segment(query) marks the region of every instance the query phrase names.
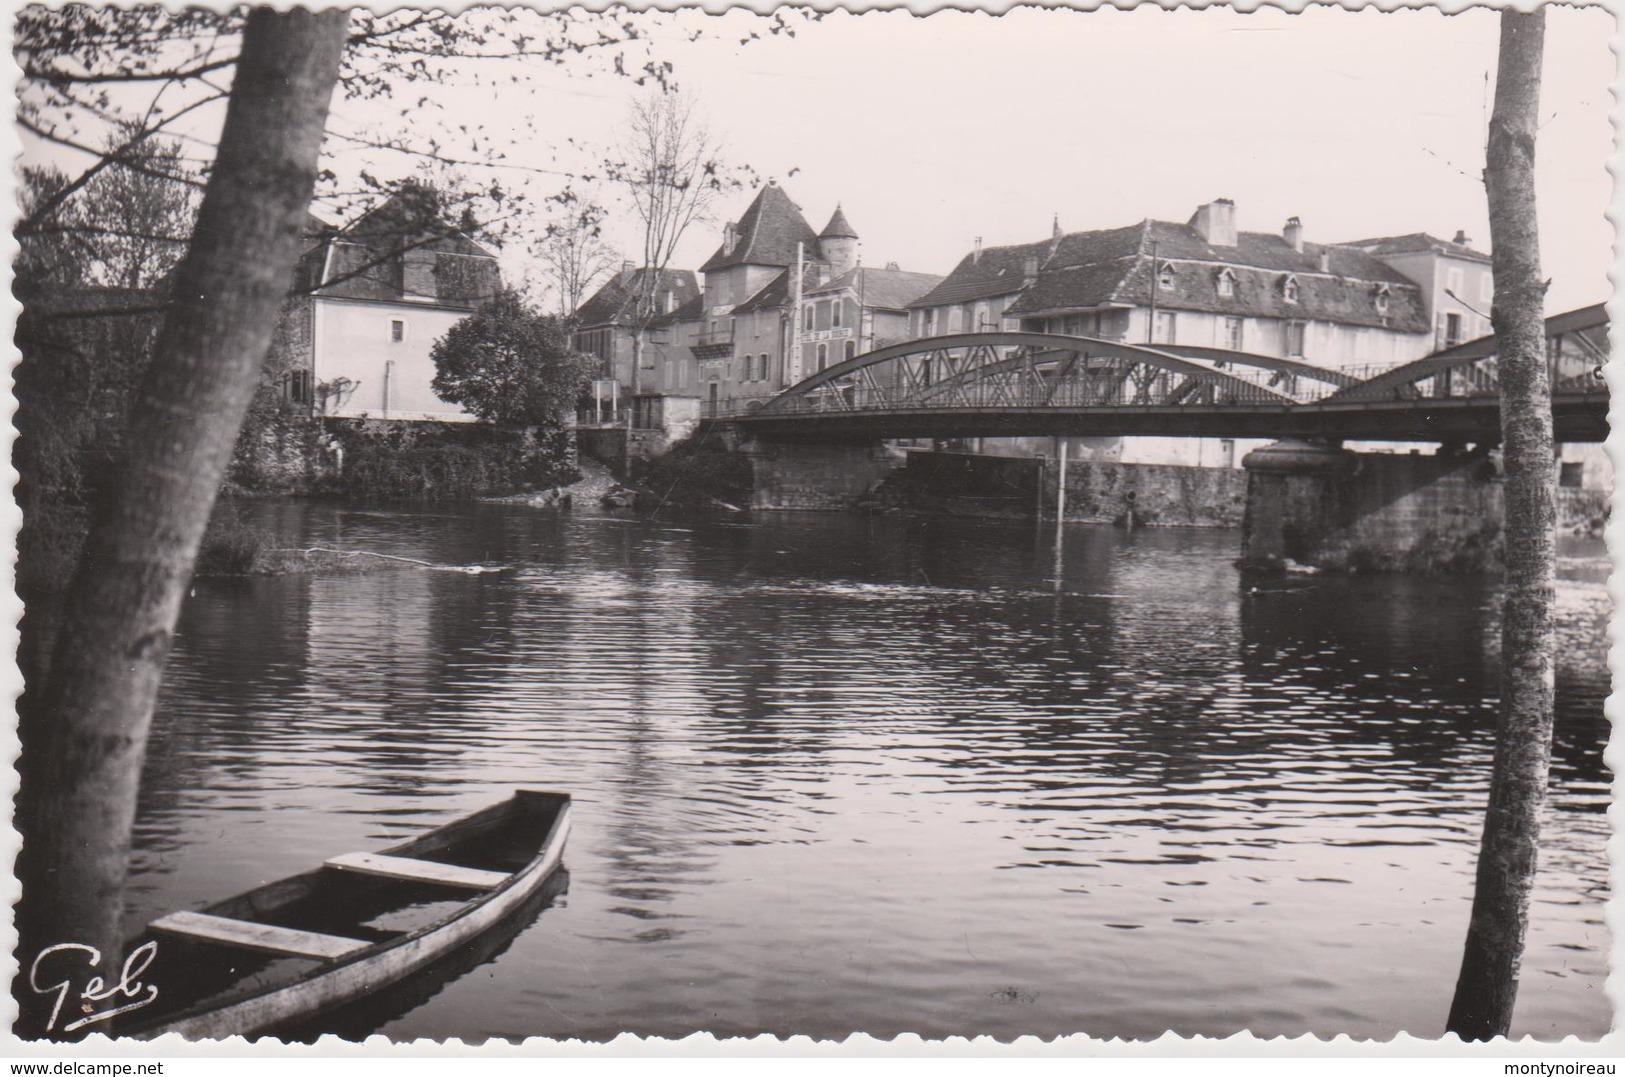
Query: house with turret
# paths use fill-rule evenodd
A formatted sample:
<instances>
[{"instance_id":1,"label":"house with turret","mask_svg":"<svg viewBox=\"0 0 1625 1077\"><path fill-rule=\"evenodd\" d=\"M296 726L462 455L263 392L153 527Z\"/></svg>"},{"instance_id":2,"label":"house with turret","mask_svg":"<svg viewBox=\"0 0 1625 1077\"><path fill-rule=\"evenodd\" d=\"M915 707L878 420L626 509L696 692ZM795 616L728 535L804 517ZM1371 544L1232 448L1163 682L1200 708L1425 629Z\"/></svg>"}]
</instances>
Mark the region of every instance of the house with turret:
<instances>
[{"instance_id":1,"label":"house with turret","mask_svg":"<svg viewBox=\"0 0 1625 1077\"><path fill-rule=\"evenodd\" d=\"M791 197L774 181L760 189L739 219L725 224L718 247L702 265L700 295L652 325L648 353L654 367L646 383L654 391L674 395L696 394L710 411L744 407L771 395L832 363L876 346L875 341L905 338L908 303L941 278L902 271L893 264L882 270L859 266L859 235L838 205L822 230L815 232Z\"/></svg>"}]
</instances>

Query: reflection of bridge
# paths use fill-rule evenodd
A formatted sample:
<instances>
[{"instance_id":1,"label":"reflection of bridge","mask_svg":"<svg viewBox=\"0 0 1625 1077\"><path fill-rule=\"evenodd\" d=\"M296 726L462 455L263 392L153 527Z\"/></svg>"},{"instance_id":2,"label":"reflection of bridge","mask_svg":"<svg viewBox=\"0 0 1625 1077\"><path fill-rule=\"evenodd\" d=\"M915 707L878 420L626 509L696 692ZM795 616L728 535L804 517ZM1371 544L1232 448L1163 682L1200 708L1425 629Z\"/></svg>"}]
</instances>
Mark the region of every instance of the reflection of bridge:
<instances>
[{"instance_id":1,"label":"reflection of bridge","mask_svg":"<svg viewBox=\"0 0 1625 1077\"><path fill-rule=\"evenodd\" d=\"M1189 345L1133 345L1111 340L1017 332L986 332L912 340L854 357L802 381L734 420L752 436L795 441L857 441L881 438L1041 435L1094 436L1137 435L1394 440L1499 440L1499 397L1494 337L1474 340L1387 370L1334 371L1298 361ZM1556 435L1559 441L1601 441L1607 436L1608 392L1601 373L1608 354L1608 318L1602 305L1548 318L1547 333Z\"/></svg>"}]
</instances>

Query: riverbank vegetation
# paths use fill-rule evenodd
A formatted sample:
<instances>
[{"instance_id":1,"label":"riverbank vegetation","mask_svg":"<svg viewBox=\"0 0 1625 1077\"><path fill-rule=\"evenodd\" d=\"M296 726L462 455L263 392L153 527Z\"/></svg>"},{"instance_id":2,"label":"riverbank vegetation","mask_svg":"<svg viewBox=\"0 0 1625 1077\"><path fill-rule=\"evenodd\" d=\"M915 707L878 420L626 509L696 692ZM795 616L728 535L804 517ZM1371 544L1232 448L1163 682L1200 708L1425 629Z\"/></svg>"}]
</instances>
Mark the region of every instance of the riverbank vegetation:
<instances>
[{"instance_id":1,"label":"riverbank vegetation","mask_svg":"<svg viewBox=\"0 0 1625 1077\"><path fill-rule=\"evenodd\" d=\"M224 498L218 502L201 544L194 574L199 577L244 576L274 576L304 574L355 574L407 566L406 560L327 547L291 548L277 546L278 536L270 530L254 522L236 499Z\"/></svg>"},{"instance_id":2,"label":"riverbank vegetation","mask_svg":"<svg viewBox=\"0 0 1625 1077\"><path fill-rule=\"evenodd\" d=\"M638 493L637 504L640 508L661 509L745 508L750 504L753 482L749 461L740 453L727 451L721 444L698 435L676 443L667 452L645 464L636 476Z\"/></svg>"},{"instance_id":3,"label":"riverbank vegetation","mask_svg":"<svg viewBox=\"0 0 1625 1077\"><path fill-rule=\"evenodd\" d=\"M568 485L579 478L569 435L563 431L539 432L534 428L506 428L470 423L408 423L371 420L330 421L327 428L342 463L313 486L313 491L358 499L427 499L487 496Z\"/></svg>"}]
</instances>

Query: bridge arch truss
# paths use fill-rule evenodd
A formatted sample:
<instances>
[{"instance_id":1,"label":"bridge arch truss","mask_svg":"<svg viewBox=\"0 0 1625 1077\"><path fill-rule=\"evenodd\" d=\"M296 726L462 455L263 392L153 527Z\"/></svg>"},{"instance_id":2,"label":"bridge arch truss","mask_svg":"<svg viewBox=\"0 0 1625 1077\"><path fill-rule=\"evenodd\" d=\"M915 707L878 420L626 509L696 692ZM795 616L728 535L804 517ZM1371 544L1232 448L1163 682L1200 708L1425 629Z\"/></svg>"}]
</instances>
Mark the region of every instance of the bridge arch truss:
<instances>
[{"instance_id":1,"label":"bridge arch truss","mask_svg":"<svg viewBox=\"0 0 1625 1077\"><path fill-rule=\"evenodd\" d=\"M1499 436L1497 361L1493 337L1471 341L1392 368L1338 371L1297 360L1197 346L1165 344L1134 345L1114 340L1022 332L981 332L902 341L846 360L804 379L737 419L748 427L785 436L945 436L1012 433L1166 434L1192 436L1309 436L1426 441ZM1606 433L1607 388L1600 373L1609 351L1606 308L1598 306L1552 317L1547 325L1555 414L1575 440L1593 440Z\"/></svg>"},{"instance_id":2,"label":"bridge arch truss","mask_svg":"<svg viewBox=\"0 0 1625 1077\"><path fill-rule=\"evenodd\" d=\"M927 338L890 345L844 361L806 379L769 400L756 414L763 416L919 408L1094 407L1216 405L1244 403L1286 405L1300 398L1300 384L1339 386L1343 380L1334 373L1300 363L1238 353L1224 353L1219 363L1203 362L1214 350L1131 345L1102 339L1019 332L987 332Z\"/></svg>"}]
</instances>

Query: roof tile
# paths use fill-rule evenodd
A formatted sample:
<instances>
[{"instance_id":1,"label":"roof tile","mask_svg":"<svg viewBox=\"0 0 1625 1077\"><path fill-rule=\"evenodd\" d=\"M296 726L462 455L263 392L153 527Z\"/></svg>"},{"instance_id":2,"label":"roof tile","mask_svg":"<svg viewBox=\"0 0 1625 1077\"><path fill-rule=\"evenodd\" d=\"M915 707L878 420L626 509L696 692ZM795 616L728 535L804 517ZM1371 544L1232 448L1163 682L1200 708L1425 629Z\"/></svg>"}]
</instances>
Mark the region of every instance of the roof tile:
<instances>
[{"instance_id":1,"label":"roof tile","mask_svg":"<svg viewBox=\"0 0 1625 1077\"><path fill-rule=\"evenodd\" d=\"M621 271L604 283L576 312L576 324L583 328L601 326L631 324L635 311L635 304L651 270L643 268ZM668 269L661 271L655 290L657 298L662 292L669 291L678 299L679 308L701 294L695 274L690 270Z\"/></svg>"},{"instance_id":2,"label":"roof tile","mask_svg":"<svg viewBox=\"0 0 1625 1077\"><path fill-rule=\"evenodd\" d=\"M788 266L795 263L797 243L802 243L805 258L821 261L822 255L818 238L784 190L772 182L761 189L737 224L737 238L732 251L721 246L701 267L701 272L710 272L741 265Z\"/></svg>"}]
</instances>

